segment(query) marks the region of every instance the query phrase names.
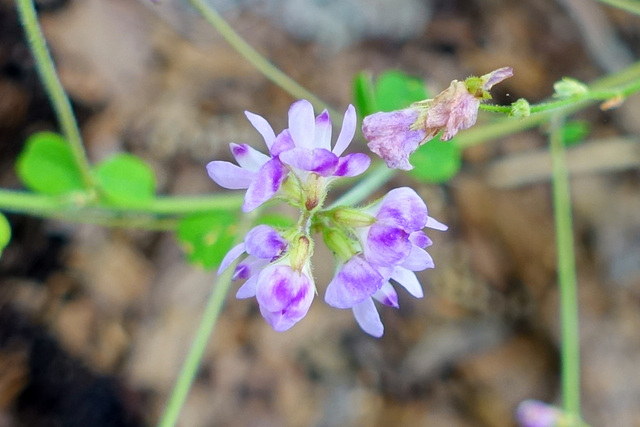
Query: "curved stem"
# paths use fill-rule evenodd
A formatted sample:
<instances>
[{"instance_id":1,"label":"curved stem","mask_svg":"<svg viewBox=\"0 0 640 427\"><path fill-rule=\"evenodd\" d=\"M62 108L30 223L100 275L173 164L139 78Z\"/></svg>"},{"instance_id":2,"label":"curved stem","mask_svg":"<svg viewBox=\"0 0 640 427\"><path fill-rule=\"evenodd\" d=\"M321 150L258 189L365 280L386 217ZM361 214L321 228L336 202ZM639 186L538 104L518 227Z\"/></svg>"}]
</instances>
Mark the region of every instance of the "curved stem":
<instances>
[{"instance_id":1,"label":"curved stem","mask_svg":"<svg viewBox=\"0 0 640 427\"><path fill-rule=\"evenodd\" d=\"M309 100L317 110L327 109L333 115L337 117L338 113L317 97L292 79L276 67L266 59L252 47L237 33L233 29L217 12L217 11L204 0L188 0L191 4L204 18L208 23L212 25L229 44L267 78L287 92L295 98L303 98Z\"/></svg>"},{"instance_id":2,"label":"curved stem","mask_svg":"<svg viewBox=\"0 0 640 427\"><path fill-rule=\"evenodd\" d=\"M556 227L558 276L560 295L560 312L562 336L561 346L562 386L563 405L565 411L580 420L580 352L578 303L573 231L569 178L561 129L563 120L561 116L553 119L550 140L550 146L553 170L552 176L555 226Z\"/></svg>"},{"instance_id":3,"label":"curved stem","mask_svg":"<svg viewBox=\"0 0 640 427\"><path fill-rule=\"evenodd\" d=\"M168 401L164 412L157 427L171 427L175 426L199 368L209 340L211 336L231 284L231 279L234 269L232 264L218 279L207 302L201 321L177 380ZM242 237L248 228L252 215L247 215L242 222L238 236Z\"/></svg>"},{"instance_id":4,"label":"curved stem","mask_svg":"<svg viewBox=\"0 0 640 427\"><path fill-rule=\"evenodd\" d=\"M75 117L69 100L63 88L56 72L54 63L47 48L46 43L37 19L37 14L32 0L16 0L18 11L22 25L25 31L30 48L34 56L36 68L58 118L60 127L72 150L75 161L80 171L85 188L89 189L94 188L95 184Z\"/></svg>"}]
</instances>

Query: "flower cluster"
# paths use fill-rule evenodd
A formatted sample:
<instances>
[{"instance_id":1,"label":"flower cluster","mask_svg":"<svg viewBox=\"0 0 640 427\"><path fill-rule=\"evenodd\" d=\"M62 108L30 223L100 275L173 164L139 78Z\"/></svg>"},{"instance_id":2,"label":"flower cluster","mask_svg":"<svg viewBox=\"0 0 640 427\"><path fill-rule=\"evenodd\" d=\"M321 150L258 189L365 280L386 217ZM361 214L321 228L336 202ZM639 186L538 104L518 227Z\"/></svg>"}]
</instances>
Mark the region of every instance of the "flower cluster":
<instances>
[{"instance_id":1,"label":"flower cluster","mask_svg":"<svg viewBox=\"0 0 640 427\"><path fill-rule=\"evenodd\" d=\"M317 291L312 273L311 258L314 248L313 234L319 233L336 258L335 276L326 288L324 300L333 307L352 310L356 320L363 330L376 337L383 335L383 326L373 300L398 308L398 296L391 282L399 284L415 297L422 298L423 292L415 272L434 267L432 258L425 250L432 242L423 231L425 227L446 231L446 226L429 217L426 204L414 190L406 187L394 189L378 201L361 208L342 206L330 209L322 208L330 183L336 179L360 175L369 167L370 159L365 153L354 153L343 155L355 134L357 119L353 106L348 107L338 136L332 148L332 124L327 110L316 116L310 103L302 99L290 106L288 127L277 135L265 119L247 111L246 117L262 136L268 149L267 155L245 144L230 143L231 152L238 165L223 161L212 161L206 166L210 177L221 186L230 189L246 189L242 211L250 212L271 199L279 199L299 209L301 217L293 228L279 229L263 224L250 229L243 242L227 252L219 268L219 274L238 260L231 278L245 282L237 291L236 298L255 297L265 320L277 331L286 331L305 316Z\"/></svg>"},{"instance_id":2,"label":"flower cluster","mask_svg":"<svg viewBox=\"0 0 640 427\"><path fill-rule=\"evenodd\" d=\"M460 131L471 127L476 121L480 102L491 98L489 91L494 85L513 75L512 67L503 67L480 77L469 77L463 82L453 80L449 87L434 98L416 103L406 109L390 112L379 112L364 118L362 130L370 149L385 161L388 167L411 171L413 167L409 162L409 156L421 145L432 139L442 131L441 141L449 141Z\"/></svg>"}]
</instances>

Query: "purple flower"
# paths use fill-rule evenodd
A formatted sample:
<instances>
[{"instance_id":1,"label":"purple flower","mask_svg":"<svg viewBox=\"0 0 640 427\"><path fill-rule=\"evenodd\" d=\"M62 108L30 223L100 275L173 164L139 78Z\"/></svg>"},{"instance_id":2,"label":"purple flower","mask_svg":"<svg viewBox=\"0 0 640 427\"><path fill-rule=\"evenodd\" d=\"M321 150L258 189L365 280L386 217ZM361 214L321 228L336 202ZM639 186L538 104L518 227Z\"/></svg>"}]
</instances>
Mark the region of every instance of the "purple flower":
<instances>
[{"instance_id":1,"label":"purple flower","mask_svg":"<svg viewBox=\"0 0 640 427\"><path fill-rule=\"evenodd\" d=\"M488 91L496 84L513 75L513 70L508 66L479 77L471 77L462 82L454 80L449 87L434 98L415 103L410 107L399 111L375 113L364 118L362 128L365 138L369 141L368 145L371 150L384 160L389 168L410 170L414 167L409 162L409 156L421 145L429 141L442 131L441 140L447 141L454 137L458 131L471 127L476 121L480 102L491 97Z\"/></svg>"},{"instance_id":2,"label":"purple flower","mask_svg":"<svg viewBox=\"0 0 640 427\"><path fill-rule=\"evenodd\" d=\"M341 129L333 149L331 147L332 125L327 109L315 118L312 104L305 100L299 100L291 105L289 112L289 128L283 133L281 141L277 142L275 150L282 162L301 172L297 174L302 181L306 181L307 174L311 172L323 177L352 177L363 173L368 167L371 159L363 153L353 153L340 157L351 142L355 133L357 121L355 109L351 104L346 110Z\"/></svg>"},{"instance_id":3,"label":"purple flower","mask_svg":"<svg viewBox=\"0 0 640 427\"><path fill-rule=\"evenodd\" d=\"M518 405L517 412L517 416L518 424L522 427L552 427L560 425L565 416L562 411L546 403L535 400L525 400Z\"/></svg>"},{"instance_id":4,"label":"purple flower","mask_svg":"<svg viewBox=\"0 0 640 427\"><path fill-rule=\"evenodd\" d=\"M236 293L236 298L249 298L255 296L258 302L262 315L276 331L283 331L288 329L305 316L311 304L315 290L314 282L310 273L310 267L307 256L302 255L306 260L301 267L297 269L292 267L289 254L290 244L274 229L266 225L258 225L249 231L243 242L230 250L224 258L218 270L218 274L227 269L229 265L243 254L247 253L246 257L236 266L232 280L246 280Z\"/></svg>"},{"instance_id":5,"label":"purple flower","mask_svg":"<svg viewBox=\"0 0 640 427\"><path fill-rule=\"evenodd\" d=\"M207 164L208 175L219 185L229 189L247 189L242 209L245 213L251 211L273 197L278 191L288 174L288 170L276 156L272 157L266 155L245 144L230 143L230 149L239 166L225 161L212 161ZM245 115L262 136L267 146L271 150L277 139L273 130L266 120L260 116L246 111ZM283 138L280 134L278 138Z\"/></svg>"},{"instance_id":6,"label":"purple flower","mask_svg":"<svg viewBox=\"0 0 640 427\"><path fill-rule=\"evenodd\" d=\"M427 227L445 231L447 227L428 216L427 206L413 189L406 187L391 190L380 202L363 211L376 219L371 226L358 227L355 231L359 239L362 250L340 265L337 273L328 286L325 295L325 300L328 304L337 308L352 308L356 320L364 331L376 337L383 335L384 329L373 300L398 308L397 295L389 280L393 280L402 286L412 295L417 298L423 297L423 291L414 272L435 267L432 258L425 250L432 242L421 229Z\"/></svg>"}]
</instances>

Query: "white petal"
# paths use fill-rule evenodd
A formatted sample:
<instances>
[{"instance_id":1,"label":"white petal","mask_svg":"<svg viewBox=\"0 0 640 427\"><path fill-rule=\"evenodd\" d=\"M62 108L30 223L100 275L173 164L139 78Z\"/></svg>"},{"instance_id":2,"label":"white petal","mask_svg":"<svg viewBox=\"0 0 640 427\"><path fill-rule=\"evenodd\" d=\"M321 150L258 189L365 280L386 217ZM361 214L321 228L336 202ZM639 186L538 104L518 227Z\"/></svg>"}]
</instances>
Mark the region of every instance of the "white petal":
<instances>
[{"instance_id":1,"label":"white petal","mask_svg":"<svg viewBox=\"0 0 640 427\"><path fill-rule=\"evenodd\" d=\"M398 266L394 268L391 278L406 289L410 294L416 298L422 298L424 295L423 290L419 282L415 273L407 269Z\"/></svg>"},{"instance_id":2,"label":"white petal","mask_svg":"<svg viewBox=\"0 0 640 427\"><path fill-rule=\"evenodd\" d=\"M349 145L354 137L357 123L357 117L355 109L353 105L349 105L345 113L343 120L342 127L333 150L333 153L339 156L342 154Z\"/></svg>"},{"instance_id":3,"label":"white petal","mask_svg":"<svg viewBox=\"0 0 640 427\"><path fill-rule=\"evenodd\" d=\"M289 112L289 130L292 138L296 146L309 149L312 149L315 135L315 119L313 107L307 100L300 100L291 105Z\"/></svg>"},{"instance_id":4,"label":"white petal","mask_svg":"<svg viewBox=\"0 0 640 427\"><path fill-rule=\"evenodd\" d=\"M272 128L268 122L263 117L245 110L245 114L247 118L258 132L261 134L268 148L270 148L275 140L276 136Z\"/></svg>"},{"instance_id":5,"label":"white petal","mask_svg":"<svg viewBox=\"0 0 640 427\"><path fill-rule=\"evenodd\" d=\"M368 298L352 308L354 316L359 326L367 333L375 337L381 337L384 332L384 327L382 323L378 312L372 299Z\"/></svg>"},{"instance_id":6,"label":"white petal","mask_svg":"<svg viewBox=\"0 0 640 427\"><path fill-rule=\"evenodd\" d=\"M448 230L448 226L438 221L431 217L428 217L427 221L425 226L429 228L435 229L440 231L444 231Z\"/></svg>"}]
</instances>

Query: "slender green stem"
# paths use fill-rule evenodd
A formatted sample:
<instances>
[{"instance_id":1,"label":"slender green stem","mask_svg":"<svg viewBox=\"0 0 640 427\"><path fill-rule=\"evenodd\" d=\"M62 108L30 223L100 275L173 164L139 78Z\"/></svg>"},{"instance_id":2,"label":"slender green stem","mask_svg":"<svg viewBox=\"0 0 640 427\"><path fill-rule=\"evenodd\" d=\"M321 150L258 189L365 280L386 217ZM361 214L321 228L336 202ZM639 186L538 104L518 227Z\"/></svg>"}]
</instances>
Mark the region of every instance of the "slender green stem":
<instances>
[{"instance_id":1,"label":"slender green stem","mask_svg":"<svg viewBox=\"0 0 640 427\"><path fill-rule=\"evenodd\" d=\"M181 370L168 401L164 412L157 427L171 427L175 426L201 363L207 344L211 336L220 313L231 283L231 279L234 269L231 265L217 280L208 300L200 324ZM238 236L243 236L249 225L251 215L246 215L241 224Z\"/></svg>"},{"instance_id":2,"label":"slender green stem","mask_svg":"<svg viewBox=\"0 0 640 427\"><path fill-rule=\"evenodd\" d=\"M96 216L96 221L106 218L123 218L128 215L138 217L142 214L148 214L158 216L175 216L219 210L238 210L242 204L244 195L240 194L232 194L201 196L168 196L155 198L146 205L140 206L124 207L112 206L104 204L86 204L87 197L82 193L60 196L53 196L14 190L0 189L0 209L13 212L24 212L47 217L55 217L68 216L69 218L82 217L83 222L92 222L92 217Z\"/></svg>"},{"instance_id":3,"label":"slender green stem","mask_svg":"<svg viewBox=\"0 0 640 427\"><path fill-rule=\"evenodd\" d=\"M73 153L74 159L81 173L84 185L88 189L94 188L95 184L76 120L69 100L60 82L53 62L37 19L37 14L32 0L16 0L18 12L30 46L40 78L51 101L63 133L69 143Z\"/></svg>"},{"instance_id":4,"label":"slender green stem","mask_svg":"<svg viewBox=\"0 0 640 427\"><path fill-rule=\"evenodd\" d=\"M562 336L561 351L562 385L563 406L565 411L580 420L580 352L578 303L573 231L569 175L566 163L565 148L563 143L561 130L563 117L555 117L551 122L552 127L550 139L550 146L553 172L552 177L555 225L556 229L556 237L558 278L560 293L560 315Z\"/></svg>"},{"instance_id":5,"label":"slender green stem","mask_svg":"<svg viewBox=\"0 0 640 427\"><path fill-rule=\"evenodd\" d=\"M596 0L603 3L626 11L635 14L640 15L640 2L637 0Z\"/></svg>"},{"instance_id":6,"label":"slender green stem","mask_svg":"<svg viewBox=\"0 0 640 427\"><path fill-rule=\"evenodd\" d=\"M213 7L204 0L188 0L192 5L204 18L208 23L212 25L229 44L267 78L287 92L295 98L303 98L308 100L313 104L316 109L321 110L327 108L332 115L337 116L337 112L329 107L321 100L276 67L252 47L237 33L233 29L217 12Z\"/></svg>"},{"instance_id":7,"label":"slender green stem","mask_svg":"<svg viewBox=\"0 0 640 427\"><path fill-rule=\"evenodd\" d=\"M331 209L340 206L352 206L362 202L370 195L393 177L397 171L394 169L390 169L383 163L381 163L368 173L365 178L360 181L347 192L334 201L327 209Z\"/></svg>"}]
</instances>

